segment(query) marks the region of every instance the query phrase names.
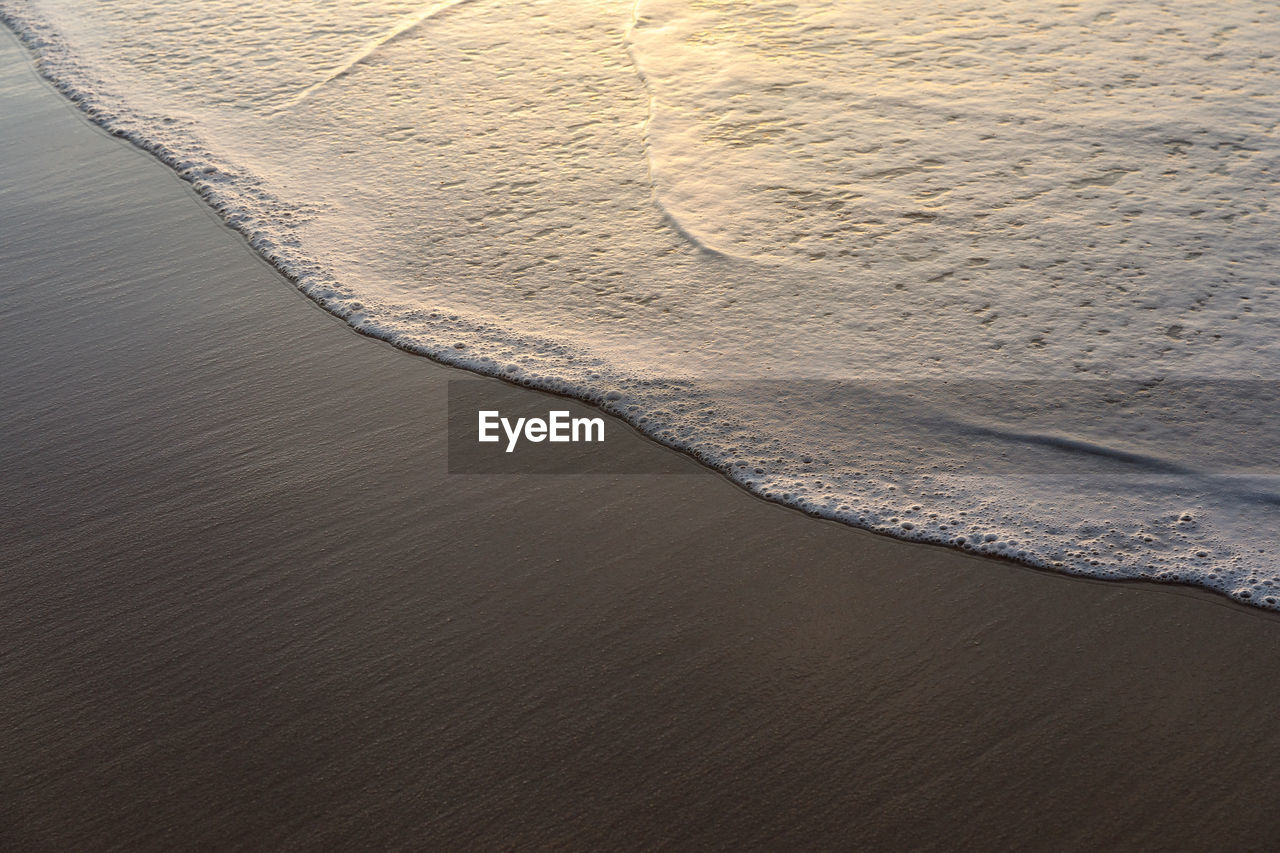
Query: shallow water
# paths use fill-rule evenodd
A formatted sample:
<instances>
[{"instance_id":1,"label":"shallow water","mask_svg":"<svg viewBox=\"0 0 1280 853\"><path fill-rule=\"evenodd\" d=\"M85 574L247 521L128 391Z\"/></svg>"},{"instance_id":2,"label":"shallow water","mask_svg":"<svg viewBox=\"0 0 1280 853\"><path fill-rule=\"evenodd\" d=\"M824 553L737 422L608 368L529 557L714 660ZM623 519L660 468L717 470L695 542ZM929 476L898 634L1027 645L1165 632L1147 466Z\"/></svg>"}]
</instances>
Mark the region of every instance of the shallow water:
<instances>
[{"instance_id":1,"label":"shallow water","mask_svg":"<svg viewBox=\"0 0 1280 853\"><path fill-rule=\"evenodd\" d=\"M919 3L535 2L201 3L0 0L0 10L38 53L44 71L104 124L166 159L309 294L362 329L439 358L600 402L661 440L689 449L755 491L829 517L911 538L953 542L1073 572L1192 581L1268 606L1277 580L1280 491L1267 430L1275 421L1277 213L1280 11L1265 3Z\"/></svg>"}]
</instances>

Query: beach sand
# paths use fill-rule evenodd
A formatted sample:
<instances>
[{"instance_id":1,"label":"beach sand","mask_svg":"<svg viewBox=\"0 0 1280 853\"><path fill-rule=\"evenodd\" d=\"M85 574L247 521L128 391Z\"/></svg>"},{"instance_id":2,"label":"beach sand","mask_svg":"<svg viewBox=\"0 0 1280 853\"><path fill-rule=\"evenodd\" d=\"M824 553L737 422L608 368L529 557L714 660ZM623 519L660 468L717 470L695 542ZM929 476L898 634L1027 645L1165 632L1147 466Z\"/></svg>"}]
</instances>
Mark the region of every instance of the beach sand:
<instances>
[{"instance_id":1,"label":"beach sand","mask_svg":"<svg viewBox=\"0 0 1280 853\"><path fill-rule=\"evenodd\" d=\"M27 56L7 33L0 42L0 530L0 847L7 850L245 848L497 848L1270 849L1275 831L1269 796L1280 783L1280 619L1189 588L1077 580L939 548L900 543L756 500L714 473L620 428L608 451L681 475L449 475L446 462L446 382L466 375L360 336L301 296L158 162L93 127L33 73Z\"/></svg>"}]
</instances>

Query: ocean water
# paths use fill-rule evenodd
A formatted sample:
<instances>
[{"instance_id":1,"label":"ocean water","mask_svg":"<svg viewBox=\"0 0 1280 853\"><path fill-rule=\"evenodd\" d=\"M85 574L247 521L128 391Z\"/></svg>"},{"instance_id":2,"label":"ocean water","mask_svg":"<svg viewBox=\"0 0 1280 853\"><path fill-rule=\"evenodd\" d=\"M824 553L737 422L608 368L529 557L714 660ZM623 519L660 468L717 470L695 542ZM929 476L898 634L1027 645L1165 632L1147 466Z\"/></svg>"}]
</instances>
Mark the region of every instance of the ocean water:
<instances>
[{"instance_id":1,"label":"ocean water","mask_svg":"<svg viewBox=\"0 0 1280 853\"><path fill-rule=\"evenodd\" d=\"M1280 604L1280 469L1271 434L1280 422L1280 266L1280 101L1280 6L1258 2L730 2L686 0L623 2L369 2L0 0L0 15L32 47L42 71L98 122L165 160L307 294L361 330L453 364L592 400L767 497L869 529L1006 556L1065 572L1199 584L1267 608Z\"/></svg>"}]
</instances>

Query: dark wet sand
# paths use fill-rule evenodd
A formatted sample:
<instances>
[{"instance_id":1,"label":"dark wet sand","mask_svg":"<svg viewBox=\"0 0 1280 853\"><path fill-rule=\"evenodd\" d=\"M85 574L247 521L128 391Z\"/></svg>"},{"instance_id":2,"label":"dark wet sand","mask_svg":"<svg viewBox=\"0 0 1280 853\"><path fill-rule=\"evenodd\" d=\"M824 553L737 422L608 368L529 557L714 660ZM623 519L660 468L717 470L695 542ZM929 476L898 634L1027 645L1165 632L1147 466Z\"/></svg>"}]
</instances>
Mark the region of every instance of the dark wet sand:
<instances>
[{"instance_id":1,"label":"dark wet sand","mask_svg":"<svg viewBox=\"0 0 1280 853\"><path fill-rule=\"evenodd\" d=\"M445 460L445 382L457 373L357 335L297 294L160 164L93 128L37 78L8 34L0 37L0 850L437 848L1268 849L1276 843L1272 796L1280 785L1280 620L1189 589L1082 581L865 534L763 503L682 458L688 476L449 476ZM634 436L611 446L621 455L670 453Z\"/></svg>"}]
</instances>

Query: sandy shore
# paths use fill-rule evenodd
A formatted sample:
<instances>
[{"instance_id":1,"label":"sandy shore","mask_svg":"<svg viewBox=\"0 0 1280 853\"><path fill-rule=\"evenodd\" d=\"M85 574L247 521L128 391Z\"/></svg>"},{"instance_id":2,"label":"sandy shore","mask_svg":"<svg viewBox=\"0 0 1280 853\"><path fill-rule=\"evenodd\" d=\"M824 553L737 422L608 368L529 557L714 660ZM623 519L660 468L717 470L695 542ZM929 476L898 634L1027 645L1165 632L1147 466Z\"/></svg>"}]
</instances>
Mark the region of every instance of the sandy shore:
<instances>
[{"instance_id":1,"label":"sandy shore","mask_svg":"<svg viewBox=\"0 0 1280 853\"><path fill-rule=\"evenodd\" d=\"M296 293L163 166L94 128L37 78L9 34L0 38L0 513L0 849L352 848L509 848L1266 849L1275 841L1268 797L1280 782L1274 709L1280 706L1280 619L1190 589L1080 581L946 550L891 541L766 504L654 444L628 434L609 451L685 475L449 475L445 459L446 381L464 375L359 336Z\"/></svg>"}]
</instances>

